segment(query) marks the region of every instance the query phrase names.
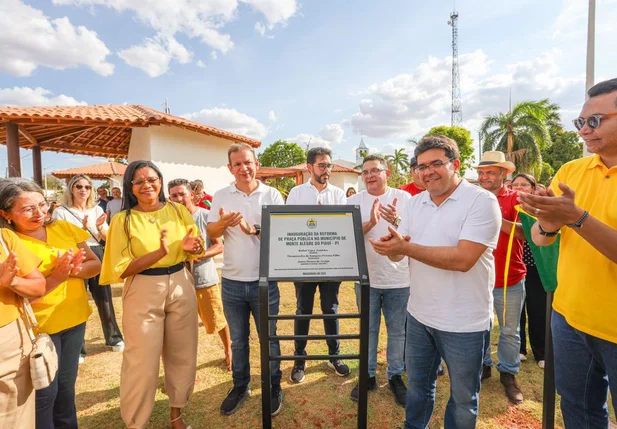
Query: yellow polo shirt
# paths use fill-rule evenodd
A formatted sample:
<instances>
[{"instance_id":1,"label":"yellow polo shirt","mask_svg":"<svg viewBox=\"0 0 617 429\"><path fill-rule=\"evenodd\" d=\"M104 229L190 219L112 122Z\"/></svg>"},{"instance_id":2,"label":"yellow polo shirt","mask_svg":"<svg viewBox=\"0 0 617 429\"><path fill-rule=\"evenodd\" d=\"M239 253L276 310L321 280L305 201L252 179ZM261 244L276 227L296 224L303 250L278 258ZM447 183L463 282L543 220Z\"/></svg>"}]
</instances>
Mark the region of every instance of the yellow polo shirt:
<instances>
[{"instance_id":1,"label":"yellow polo shirt","mask_svg":"<svg viewBox=\"0 0 617 429\"><path fill-rule=\"evenodd\" d=\"M40 331L49 334L54 334L86 322L91 312L83 278L69 277L67 280L41 298L31 303ZM24 243L42 262L39 268L43 275L47 277L52 274L55 268L59 250L62 254L70 248L75 252L79 250L76 244L84 242L91 236L88 232L68 222L61 220L56 220L45 227L47 234L47 243L22 234L16 234L22 239Z\"/></svg>"},{"instance_id":2,"label":"yellow polo shirt","mask_svg":"<svg viewBox=\"0 0 617 429\"><path fill-rule=\"evenodd\" d=\"M131 261L136 258L147 254L160 248L160 231L166 228L169 253L149 268L169 267L200 256L189 254L182 249L182 240L192 226L194 236L199 235L199 231L189 211L183 205L175 204L175 210L171 203L166 203L164 207L154 212L143 212L131 210L128 227L129 231L128 236L125 227L126 211L118 212L113 218L107 236L100 280L101 285L124 282L121 276L126 270ZM130 251L129 248L129 235L130 237Z\"/></svg>"},{"instance_id":3,"label":"yellow polo shirt","mask_svg":"<svg viewBox=\"0 0 617 429\"><path fill-rule=\"evenodd\" d=\"M8 229L2 228L1 233L7 248L15 253L17 257L17 265L19 270L17 276L23 277L31 273L38 267L41 262L21 241L14 232ZM8 288L0 286L0 327L6 326L16 320L20 315L21 301L18 295ZM3 246L0 245L0 261L4 261L8 256L5 251Z\"/></svg>"},{"instance_id":4,"label":"yellow polo shirt","mask_svg":"<svg viewBox=\"0 0 617 429\"><path fill-rule=\"evenodd\" d=\"M562 229L557 275L558 285L555 293L553 306L554 310L563 315L571 326L590 335L612 342L617 344L617 266L568 226ZM559 182L563 182L575 191L575 204L582 209L589 211L590 215L611 228L617 230L617 166L608 169L597 154L567 163L559 169L550 185L556 195L560 195Z\"/></svg>"}]
</instances>

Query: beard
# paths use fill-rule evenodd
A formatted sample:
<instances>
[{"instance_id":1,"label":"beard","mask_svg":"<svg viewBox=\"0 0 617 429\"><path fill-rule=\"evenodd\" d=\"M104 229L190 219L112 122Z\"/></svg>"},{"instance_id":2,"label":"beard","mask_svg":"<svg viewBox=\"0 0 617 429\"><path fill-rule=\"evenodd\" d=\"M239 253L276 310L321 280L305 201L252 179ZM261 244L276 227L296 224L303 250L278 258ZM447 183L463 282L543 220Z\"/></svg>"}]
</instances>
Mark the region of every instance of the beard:
<instances>
[{"instance_id":1,"label":"beard","mask_svg":"<svg viewBox=\"0 0 617 429\"><path fill-rule=\"evenodd\" d=\"M330 175L326 174L321 174L323 175L314 175L313 177L316 182L320 184L327 184L329 180Z\"/></svg>"}]
</instances>

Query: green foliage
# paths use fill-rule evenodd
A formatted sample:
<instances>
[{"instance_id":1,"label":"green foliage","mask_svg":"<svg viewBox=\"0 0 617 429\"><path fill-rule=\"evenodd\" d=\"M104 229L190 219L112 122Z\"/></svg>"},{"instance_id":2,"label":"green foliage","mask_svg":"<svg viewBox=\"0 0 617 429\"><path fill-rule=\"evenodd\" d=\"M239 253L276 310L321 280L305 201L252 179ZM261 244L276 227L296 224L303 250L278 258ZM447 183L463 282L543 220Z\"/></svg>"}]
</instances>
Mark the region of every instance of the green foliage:
<instances>
[{"instance_id":1,"label":"green foliage","mask_svg":"<svg viewBox=\"0 0 617 429\"><path fill-rule=\"evenodd\" d=\"M393 164L389 160L388 162L389 168L391 172L391 175L387 182L388 187L397 188L403 185L412 181L411 175L409 173L409 169L402 172L395 168Z\"/></svg>"},{"instance_id":2,"label":"green foliage","mask_svg":"<svg viewBox=\"0 0 617 429\"><path fill-rule=\"evenodd\" d=\"M516 164L518 172L534 172L540 168L542 161L541 151L551 145L551 138L548 127L559 126L559 108L556 104L550 103L548 99L538 101L524 101L517 104L508 112L486 117L480 129L480 135L483 142L483 151L497 150L506 153L506 157Z\"/></svg>"},{"instance_id":3,"label":"green foliage","mask_svg":"<svg viewBox=\"0 0 617 429\"><path fill-rule=\"evenodd\" d=\"M542 163L542 167L540 175L536 177L538 177L538 182L546 185L548 182L550 178L554 176L555 171L551 165L547 162L543 161Z\"/></svg>"},{"instance_id":4,"label":"green foliage","mask_svg":"<svg viewBox=\"0 0 617 429\"><path fill-rule=\"evenodd\" d=\"M450 138L457 142L460 154L461 163L460 172L461 176L464 176L466 170L471 167L475 159L473 142L470 131L464 128L456 126L435 126L427 134L427 136L437 136L442 135Z\"/></svg>"},{"instance_id":5,"label":"green foliage","mask_svg":"<svg viewBox=\"0 0 617 429\"><path fill-rule=\"evenodd\" d=\"M304 150L295 143L291 143L281 140L279 140L266 148L262 153L258 154L258 158L261 165L265 167L278 167L282 168L297 165L306 162L306 155Z\"/></svg>"},{"instance_id":6,"label":"green foliage","mask_svg":"<svg viewBox=\"0 0 617 429\"><path fill-rule=\"evenodd\" d=\"M386 155L385 158L388 162L391 168L390 168L392 172L396 171L397 172L404 175L409 169L409 155L403 150L406 150L402 148L395 150L394 155Z\"/></svg>"},{"instance_id":7,"label":"green foliage","mask_svg":"<svg viewBox=\"0 0 617 429\"><path fill-rule=\"evenodd\" d=\"M552 143L549 147L545 148L542 152L543 161L546 161L552 167L555 172L564 164L575 159L581 158L583 155L583 144L580 139L578 133L573 131L566 131L558 125L554 127L551 127L550 132Z\"/></svg>"}]
</instances>

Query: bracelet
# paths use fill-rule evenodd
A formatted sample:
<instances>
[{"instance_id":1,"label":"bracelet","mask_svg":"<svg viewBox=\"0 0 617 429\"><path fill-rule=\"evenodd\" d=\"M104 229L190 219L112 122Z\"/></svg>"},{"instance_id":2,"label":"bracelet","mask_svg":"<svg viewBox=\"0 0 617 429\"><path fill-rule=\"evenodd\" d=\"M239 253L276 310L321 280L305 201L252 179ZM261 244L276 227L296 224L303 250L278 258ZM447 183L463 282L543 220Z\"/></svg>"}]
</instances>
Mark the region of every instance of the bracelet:
<instances>
[{"instance_id":1,"label":"bracelet","mask_svg":"<svg viewBox=\"0 0 617 429\"><path fill-rule=\"evenodd\" d=\"M555 237L559 232L559 230L552 232L548 232L544 230L539 222L538 221L538 226L540 235L547 237Z\"/></svg>"},{"instance_id":2,"label":"bracelet","mask_svg":"<svg viewBox=\"0 0 617 429\"><path fill-rule=\"evenodd\" d=\"M576 221L577 222L571 224L567 224L568 227L573 228L582 228L583 224L587 219L589 217L589 213L588 211L584 211L584 212L580 219Z\"/></svg>"}]
</instances>

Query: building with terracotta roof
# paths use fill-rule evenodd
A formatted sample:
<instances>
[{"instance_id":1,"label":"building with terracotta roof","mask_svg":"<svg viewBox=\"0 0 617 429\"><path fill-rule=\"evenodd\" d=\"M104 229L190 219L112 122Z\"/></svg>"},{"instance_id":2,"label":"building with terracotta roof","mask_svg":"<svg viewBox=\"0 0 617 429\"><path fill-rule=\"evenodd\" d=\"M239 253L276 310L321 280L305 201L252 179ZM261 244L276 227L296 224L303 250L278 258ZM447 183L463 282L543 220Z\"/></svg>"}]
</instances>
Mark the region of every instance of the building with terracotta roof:
<instances>
[{"instance_id":1,"label":"building with terracotta roof","mask_svg":"<svg viewBox=\"0 0 617 429\"><path fill-rule=\"evenodd\" d=\"M269 179L285 177L293 177L296 181L296 186L308 181L310 177L306 163L285 168L269 167L260 167L257 173L257 178L263 181ZM334 166L331 173L330 183L344 190L350 187L353 187L358 190L360 170L349 168L333 162Z\"/></svg>"},{"instance_id":2,"label":"building with terracotta roof","mask_svg":"<svg viewBox=\"0 0 617 429\"><path fill-rule=\"evenodd\" d=\"M77 175L86 175L95 180L99 180L110 181L112 186L116 186L121 187L123 176L126 170L127 165L111 161L99 164L81 167L55 171L51 173L54 177L67 180Z\"/></svg>"},{"instance_id":3,"label":"building with terracotta roof","mask_svg":"<svg viewBox=\"0 0 617 429\"><path fill-rule=\"evenodd\" d=\"M181 177L191 180L200 179L204 181L206 191L211 194L234 180L227 167L227 149L233 142L244 142L256 148L262 145L260 141L139 105L88 105L84 106L38 107L0 107L0 143L8 146L9 176L21 176L20 148L32 150L34 177L37 182L42 182L41 152L52 151L113 158L126 158L129 162L140 159L151 160L160 168L166 181Z\"/></svg>"}]
</instances>

